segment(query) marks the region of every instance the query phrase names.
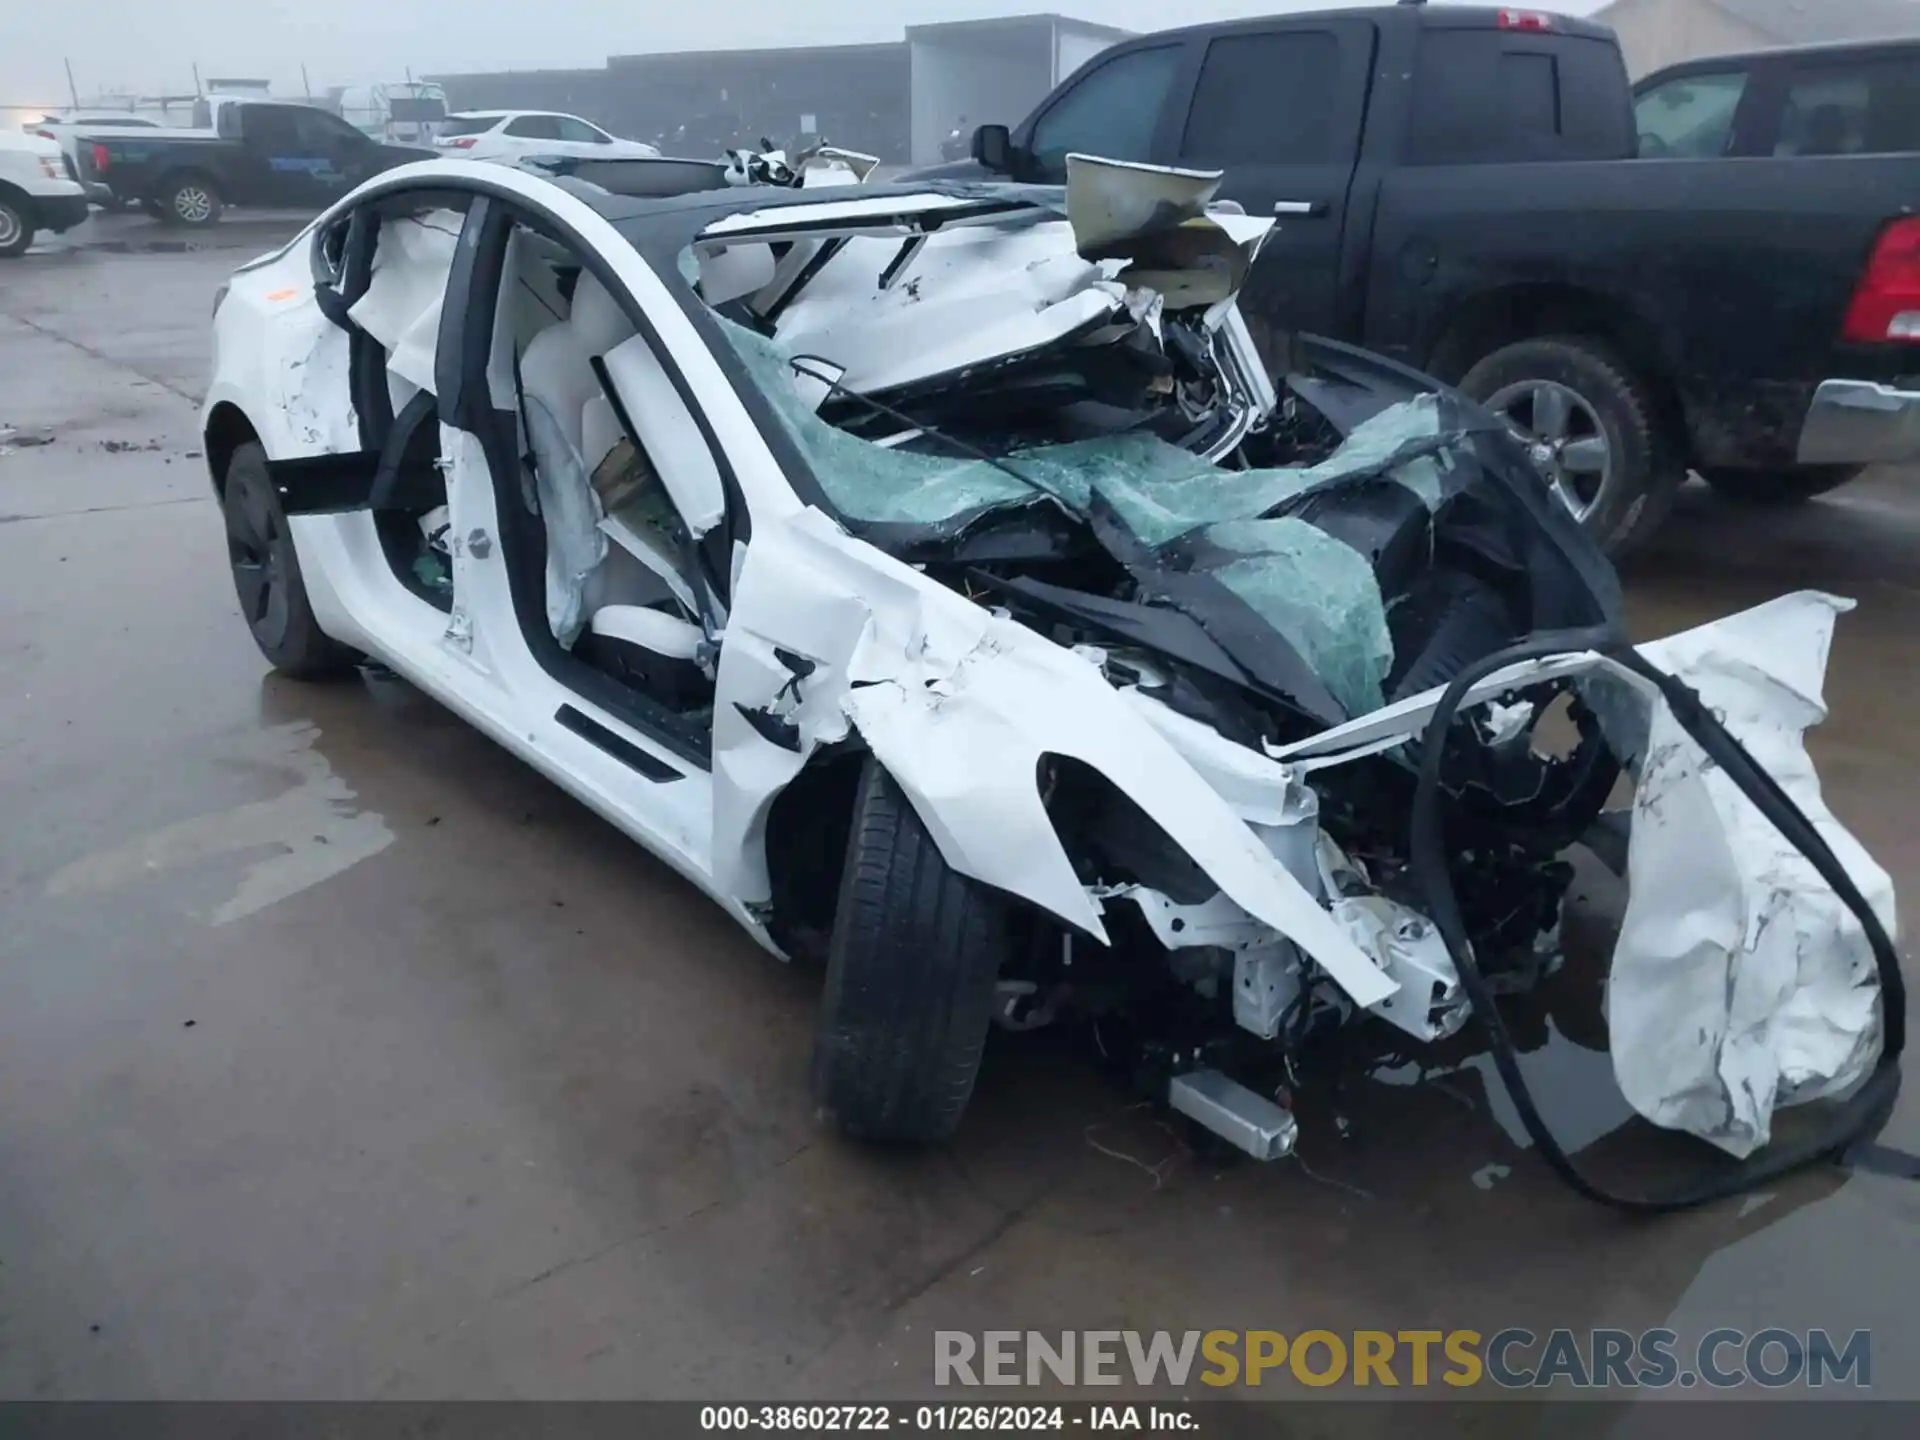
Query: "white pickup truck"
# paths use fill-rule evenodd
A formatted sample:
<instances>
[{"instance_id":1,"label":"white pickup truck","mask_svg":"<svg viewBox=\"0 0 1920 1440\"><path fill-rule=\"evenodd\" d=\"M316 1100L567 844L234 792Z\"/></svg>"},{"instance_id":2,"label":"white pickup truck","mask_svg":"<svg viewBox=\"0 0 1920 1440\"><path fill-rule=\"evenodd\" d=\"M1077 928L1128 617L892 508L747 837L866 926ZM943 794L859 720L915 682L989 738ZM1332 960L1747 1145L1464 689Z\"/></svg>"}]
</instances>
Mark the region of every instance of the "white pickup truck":
<instances>
[{"instance_id":1,"label":"white pickup truck","mask_svg":"<svg viewBox=\"0 0 1920 1440\"><path fill-rule=\"evenodd\" d=\"M85 220L90 210L86 194L57 143L35 135L0 132L0 259L16 258L26 252L38 231L64 232Z\"/></svg>"}]
</instances>

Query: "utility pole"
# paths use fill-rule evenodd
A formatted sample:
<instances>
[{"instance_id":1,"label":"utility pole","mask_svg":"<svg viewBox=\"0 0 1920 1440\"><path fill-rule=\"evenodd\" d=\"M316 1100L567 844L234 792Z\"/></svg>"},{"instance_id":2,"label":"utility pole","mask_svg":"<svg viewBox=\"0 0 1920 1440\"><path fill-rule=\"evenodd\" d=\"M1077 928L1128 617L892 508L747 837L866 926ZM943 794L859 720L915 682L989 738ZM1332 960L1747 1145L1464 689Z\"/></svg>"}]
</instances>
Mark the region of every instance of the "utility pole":
<instances>
[{"instance_id":1,"label":"utility pole","mask_svg":"<svg viewBox=\"0 0 1920 1440\"><path fill-rule=\"evenodd\" d=\"M192 71L194 83L194 90L196 97L203 94L203 88L197 61L192 63Z\"/></svg>"},{"instance_id":2,"label":"utility pole","mask_svg":"<svg viewBox=\"0 0 1920 1440\"><path fill-rule=\"evenodd\" d=\"M308 100L311 101L312 97L311 85L308 76L307 68L304 63L301 66L303 89Z\"/></svg>"},{"instance_id":3,"label":"utility pole","mask_svg":"<svg viewBox=\"0 0 1920 1440\"><path fill-rule=\"evenodd\" d=\"M63 62L69 84L70 99L76 111L81 108L70 60L63 58Z\"/></svg>"}]
</instances>

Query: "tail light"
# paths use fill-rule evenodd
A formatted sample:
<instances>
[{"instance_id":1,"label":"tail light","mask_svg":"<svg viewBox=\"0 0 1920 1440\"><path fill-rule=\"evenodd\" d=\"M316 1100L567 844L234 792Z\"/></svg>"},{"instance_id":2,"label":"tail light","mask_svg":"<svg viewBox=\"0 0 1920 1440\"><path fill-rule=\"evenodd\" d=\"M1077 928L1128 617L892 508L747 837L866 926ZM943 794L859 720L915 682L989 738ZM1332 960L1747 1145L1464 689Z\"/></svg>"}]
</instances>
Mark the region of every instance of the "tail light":
<instances>
[{"instance_id":1,"label":"tail light","mask_svg":"<svg viewBox=\"0 0 1920 1440\"><path fill-rule=\"evenodd\" d=\"M110 152L107 146L96 142L91 149L93 167L96 172L106 171L110 164Z\"/></svg>"},{"instance_id":2,"label":"tail light","mask_svg":"<svg viewBox=\"0 0 1920 1440\"><path fill-rule=\"evenodd\" d=\"M465 149L471 148L476 142L474 137L457 137L459 138L443 139L438 143L448 148Z\"/></svg>"},{"instance_id":3,"label":"tail light","mask_svg":"<svg viewBox=\"0 0 1920 1440\"><path fill-rule=\"evenodd\" d=\"M1553 16L1542 12L1502 9L1497 14L1497 28L1507 30L1544 32L1553 30Z\"/></svg>"},{"instance_id":4,"label":"tail light","mask_svg":"<svg viewBox=\"0 0 1920 1440\"><path fill-rule=\"evenodd\" d=\"M1920 341L1920 218L1905 218L1893 221L1883 229L1854 291L1843 329L1844 338L1853 342Z\"/></svg>"},{"instance_id":5,"label":"tail light","mask_svg":"<svg viewBox=\"0 0 1920 1440\"><path fill-rule=\"evenodd\" d=\"M33 132L38 138L42 138L47 140L58 141L60 137L53 131L46 129L41 129Z\"/></svg>"}]
</instances>

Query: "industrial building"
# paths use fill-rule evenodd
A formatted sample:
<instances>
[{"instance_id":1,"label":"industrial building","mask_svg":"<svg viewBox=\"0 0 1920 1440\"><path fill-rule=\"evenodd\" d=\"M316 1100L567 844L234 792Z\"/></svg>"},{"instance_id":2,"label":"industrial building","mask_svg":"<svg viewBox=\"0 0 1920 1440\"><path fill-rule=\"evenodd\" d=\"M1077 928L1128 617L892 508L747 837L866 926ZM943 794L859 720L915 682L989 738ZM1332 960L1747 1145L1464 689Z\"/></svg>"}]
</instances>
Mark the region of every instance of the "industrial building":
<instances>
[{"instance_id":1,"label":"industrial building","mask_svg":"<svg viewBox=\"0 0 1920 1440\"><path fill-rule=\"evenodd\" d=\"M783 145L814 136L871 152L890 164L932 164L941 158L941 143L956 128L992 122L1017 123L1058 81L1130 32L1050 13L906 27L900 41L850 45L613 56L600 68L434 76L454 109L529 108L574 112L623 136L654 142L670 153L704 154L766 138Z\"/></svg>"}]
</instances>

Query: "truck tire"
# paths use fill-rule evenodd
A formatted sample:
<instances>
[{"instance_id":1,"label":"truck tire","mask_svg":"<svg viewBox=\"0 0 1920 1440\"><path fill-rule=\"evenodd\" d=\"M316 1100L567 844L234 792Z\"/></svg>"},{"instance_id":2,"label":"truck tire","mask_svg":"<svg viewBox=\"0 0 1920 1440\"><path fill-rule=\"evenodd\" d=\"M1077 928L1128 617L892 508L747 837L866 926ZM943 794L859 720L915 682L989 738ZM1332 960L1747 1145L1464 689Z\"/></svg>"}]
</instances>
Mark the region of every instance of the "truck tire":
<instances>
[{"instance_id":1,"label":"truck tire","mask_svg":"<svg viewBox=\"0 0 1920 1440\"><path fill-rule=\"evenodd\" d=\"M1009 943L1009 902L1003 895L951 870L898 785L879 762L868 758L858 786L812 1058L812 1091L820 1115L853 1137L878 1142L931 1143L952 1135L970 1098L991 1021L996 975Z\"/></svg>"},{"instance_id":2,"label":"truck tire","mask_svg":"<svg viewBox=\"0 0 1920 1440\"><path fill-rule=\"evenodd\" d=\"M193 228L208 226L218 222L223 212L223 202L217 187L211 178L200 172L184 172L164 178L156 193L163 223Z\"/></svg>"},{"instance_id":3,"label":"truck tire","mask_svg":"<svg viewBox=\"0 0 1920 1440\"><path fill-rule=\"evenodd\" d=\"M1852 481L1865 470L1862 466L1829 465L1787 467L1771 470L1740 470L1718 469L1701 471L1702 477L1722 496L1737 503L1759 506L1785 506L1803 503Z\"/></svg>"},{"instance_id":4,"label":"truck tire","mask_svg":"<svg viewBox=\"0 0 1920 1440\"><path fill-rule=\"evenodd\" d=\"M1609 556L1622 557L1644 541L1667 517L1686 472L1678 454L1663 432L1651 388L1610 345L1586 336L1554 336L1521 341L1496 350L1473 365L1459 385L1463 393L1487 404L1526 438L1534 458L1559 496Z\"/></svg>"},{"instance_id":5,"label":"truck tire","mask_svg":"<svg viewBox=\"0 0 1920 1440\"><path fill-rule=\"evenodd\" d=\"M312 611L282 505L268 473L264 451L257 442L238 446L226 468L221 497L231 570L242 616L262 653L277 672L297 679L320 679L350 673L358 656L322 632Z\"/></svg>"},{"instance_id":6,"label":"truck tire","mask_svg":"<svg viewBox=\"0 0 1920 1440\"><path fill-rule=\"evenodd\" d=\"M8 187L0 187L0 259L12 259L23 255L32 244L37 226L37 222L32 201L27 196Z\"/></svg>"}]
</instances>

